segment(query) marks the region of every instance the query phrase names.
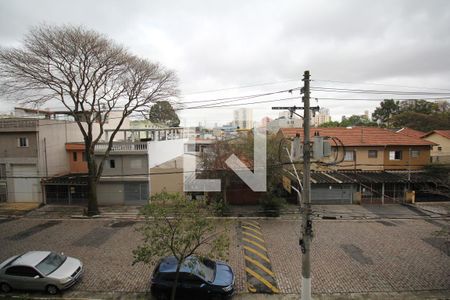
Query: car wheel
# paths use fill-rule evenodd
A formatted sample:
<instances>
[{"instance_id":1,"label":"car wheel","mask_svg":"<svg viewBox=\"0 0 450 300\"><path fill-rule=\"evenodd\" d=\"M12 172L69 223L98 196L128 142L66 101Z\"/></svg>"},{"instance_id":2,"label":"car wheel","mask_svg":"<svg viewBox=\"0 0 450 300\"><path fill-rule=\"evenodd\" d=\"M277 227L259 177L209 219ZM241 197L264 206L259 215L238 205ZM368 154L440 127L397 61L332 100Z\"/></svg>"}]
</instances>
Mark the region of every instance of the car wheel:
<instances>
[{"instance_id":1,"label":"car wheel","mask_svg":"<svg viewBox=\"0 0 450 300\"><path fill-rule=\"evenodd\" d=\"M0 286L0 291L5 292L3 293L7 293L11 291L13 289L6 283L1 283Z\"/></svg>"},{"instance_id":2,"label":"car wheel","mask_svg":"<svg viewBox=\"0 0 450 300\"><path fill-rule=\"evenodd\" d=\"M57 287L53 285L48 285L46 288L47 293L53 295L57 294L58 292L59 291Z\"/></svg>"}]
</instances>

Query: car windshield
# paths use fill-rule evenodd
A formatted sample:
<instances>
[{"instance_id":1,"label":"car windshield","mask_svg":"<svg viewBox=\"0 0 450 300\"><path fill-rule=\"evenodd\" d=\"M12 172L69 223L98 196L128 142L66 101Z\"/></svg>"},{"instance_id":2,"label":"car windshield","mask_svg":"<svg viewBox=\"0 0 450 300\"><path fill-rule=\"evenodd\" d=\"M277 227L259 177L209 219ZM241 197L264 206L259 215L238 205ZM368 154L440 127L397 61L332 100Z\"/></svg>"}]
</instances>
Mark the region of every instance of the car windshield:
<instances>
[{"instance_id":1,"label":"car windshield","mask_svg":"<svg viewBox=\"0 0 450 300\"><path fill-rule=\"evenodd\" d=\"M36 267L42 274L47 275L48 275L54 271L60 266L63 264L67 257L53 252L51 252L46 258L39 263Z\"/></svg>"},{"instance_id":2,"label":"car windshield","mask_svg":"<svg viewBox=\"0 0 450 300\"><path fill-rule=\"evenodd\" d=\"M201 260L196 258L196 260L192 259L186 263L189 267L192 273L202 278L206 281L211 282L214 280L214 269L215 265L214 262L208 260L204 261Z\"/></svg>"}]
</instances>

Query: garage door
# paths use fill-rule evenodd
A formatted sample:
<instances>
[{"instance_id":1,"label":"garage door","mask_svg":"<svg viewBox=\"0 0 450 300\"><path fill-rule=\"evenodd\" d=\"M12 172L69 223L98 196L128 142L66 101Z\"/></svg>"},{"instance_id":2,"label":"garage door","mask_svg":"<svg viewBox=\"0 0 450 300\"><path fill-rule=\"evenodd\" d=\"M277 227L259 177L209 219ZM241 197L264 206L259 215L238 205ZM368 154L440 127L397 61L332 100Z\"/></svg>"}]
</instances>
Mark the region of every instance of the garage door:
<instances>
[{"instance_id":1,"label":"garage door","mask_svg":"<svg viewBox=\"0 0 450 300\"><path fill-rule=\"evenodd\" d=\"M128 183L124 183L124 194L125 204L143 204L147 203L149 199L148 184L149 183L126 182Z\"/></svg>"},{"instance_id":2,"label":"garage door","mask_svg":"<svg viewBox=\"0 0 450 300\"><path fill-rule=\"evenodd\" d=\"M325 187L312 187L311 192L311 200L313 204L352 204L352 191L351 187L345 186L339 187L341 186L330 186Z\"/></svg>"},{"instance_id":3,"label":"garage door","mask_svg":"<svg viewBox=\"0 0 450 300\"><path fill-rule=\"evenodd\" d=\"M14 202L40 202L40 187L37 169L35 165L12 165L13 183L13 191L10 191L10 199L14 199Z\"/></svg>"}]
</instances>

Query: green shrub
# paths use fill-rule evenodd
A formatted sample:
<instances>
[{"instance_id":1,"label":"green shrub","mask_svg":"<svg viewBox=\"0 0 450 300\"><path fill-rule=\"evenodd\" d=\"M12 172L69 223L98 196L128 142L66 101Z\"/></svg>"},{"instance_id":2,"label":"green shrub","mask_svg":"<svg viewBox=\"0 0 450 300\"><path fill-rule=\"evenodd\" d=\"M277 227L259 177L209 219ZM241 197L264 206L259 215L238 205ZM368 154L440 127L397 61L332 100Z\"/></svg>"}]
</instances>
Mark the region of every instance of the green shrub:
<instances>
[{"instance_id":1,"label":"green shrub","mask_svg":"<svg viewBox=\"0 0 450 300\"><path fill-rule=\"evenodd\" d=\"M263 196L260 199L260 204L262 207L265 216L272 217L276 217L280 216L280 212L283 207L284 207L286 203L284 199L273 194L268 192Z\"/></svg>"}]
</instances>

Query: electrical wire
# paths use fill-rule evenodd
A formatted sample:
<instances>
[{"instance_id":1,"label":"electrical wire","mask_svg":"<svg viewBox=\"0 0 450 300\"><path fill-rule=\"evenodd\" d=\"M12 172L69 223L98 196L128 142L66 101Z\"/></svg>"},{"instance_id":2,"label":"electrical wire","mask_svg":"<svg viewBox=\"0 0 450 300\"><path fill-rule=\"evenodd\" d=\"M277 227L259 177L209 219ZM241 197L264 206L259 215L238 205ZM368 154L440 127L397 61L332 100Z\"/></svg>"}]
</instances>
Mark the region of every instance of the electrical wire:
<instances>
[{"instance_id":1,"label":"electrical wire","mask_svg":"<svg viewBox=\"0 0 450 300\"><path fill-rule=\"evenodd\" d=\"M300 88L298 87L297 87L289 89L272 92L256 94L245 95L241 96L229 97L212 99L206 100L186 101L181 101L180 104L191 104L209 102L214 102L227 100L225 102L237 101L242 100L252 99L254 98L267 96L281 93L285 93L287 92L292 93L293 91L300 90ZM220 104L221 102L217 103Z\"/></svg>"},{"instance_id":2,"label":"electrical wire","mask_svg":"<svg viewBox=\"0 0 450 300\"><path fill-rule=\"evenodd\" d=\"M366 82L343 81L337 80L316 79L315 79L310 80L313 82L321 82L342 83L347 84L368 85L383 86L396 87L407 88L416 89L439 90L446 91L450 91L450 89L445 88L427 87L410 86L406 85L385 84L380 83Z\"/></svg>"},{"instance_id":3,"label":"electrical wire","mask_svg":"<svg viewBox=\"0 0 450 300\"><path fill-rule=\"evenodd\" d=\"M210 105L205 105L199 106L189 107L178 109L175 110L180 110L199 109L207 109L224 107L237 106L250 105L254 104L267 103L283 101L291 100L296 99L300 99L300 97L296 96L298 97L290 97L277 99L273 99L260 101L241 103L228 104L218 105L214 104Z\"/></svg>"},{"instance_id":4,"label":"electrical wire","mask_svg":"<svg viewBox=\"0 0 450 300\"><path fill-rule=\"evenodd\" d=\"M315 87L311 87L312 92L313 91L327 92L344 93L354 93L375 94L398 95L435 95L450 96L450 92L432 92L422 91L424 92L418 91L413 92L411 91L394 91L384 90L362 89L353 89L345 88L327 87L323 87L317 86Z\"/></svg>"},{"instance_id":5,"label":"electrical wire","mask_svg":"<svg viewBox=\"0 0 450 300\"><path fill-rule=\"evenodd\" d=\"M301 79L287 79L289 80L277 81L265 83L259 83L244 85L232 87L218 89L206 90L193 92L189 92L182 95L188 95L199 94L215 92L222 91L238 89L246 88L251 87L265 86L269 85L273 85L281 83L291 82L295 81L299 81Z\"/></svg>"}]
</instances>

